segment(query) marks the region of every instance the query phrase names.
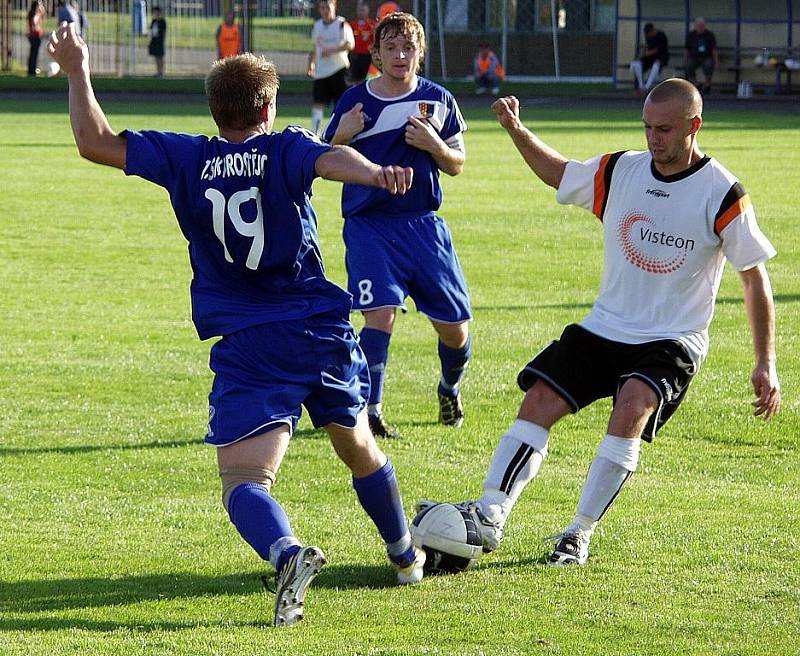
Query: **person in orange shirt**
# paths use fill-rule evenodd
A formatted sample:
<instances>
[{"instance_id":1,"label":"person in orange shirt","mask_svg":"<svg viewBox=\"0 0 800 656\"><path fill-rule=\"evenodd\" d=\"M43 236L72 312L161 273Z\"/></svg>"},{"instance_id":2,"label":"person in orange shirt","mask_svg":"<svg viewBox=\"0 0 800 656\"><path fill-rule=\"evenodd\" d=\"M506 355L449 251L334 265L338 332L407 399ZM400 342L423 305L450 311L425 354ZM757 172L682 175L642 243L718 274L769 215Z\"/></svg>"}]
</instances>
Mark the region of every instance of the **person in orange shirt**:
<instances>
[{"instance_id":1,"label":"person in orange shirt","mask_svg":"<svg viewBox=\"0 0 800 656\"><path fill-rule=\"evenodd\" d=\"M396 12L400 12L403 10L398 3L391 0L387 0L389 1L383 3L378 7L377 16L377 20L378 22L386 16L392 13Z\"/></svg>"},{"instance_id":2,"label":"person in orange shirt","mask_svg":"<svg viewBox=\"0 0 800 656\"><path fill-rule=\"evenodd\" d=\"M239 27L235 22L235 15L233 11L228 11L225 16L224 22L218 27L216 35L217 49L217 55L219 59L236 55L241 53L242 49L241 35Z\"/></svg>"},{"instance_id":3,"label":"person in orange shirt","mask_svg":"<svg viewBox=\"0 0 800 656\"><path fill-rule=\"evenodd\" d=\"M369 5L365 2L359 2L356 9L356 19L349 22L353 31L355 42L354 49L349 53L350 63L350 80L353 85L365 81L372 62L371 50L374 38L373 31L377 21L369 16Z\"/></svg>"},{"instance_id":4,"label":"person in orange shirt","mask_svg":"<svg viewBox=\"0 0 800 656\"><path fill-rule=\"evenodd\" d=\"M498 95L500 82L504 79L505 73L502 65L498 57L490 48L489 43L483 42L479 44L479 49L474 61L474 70L475 80L478 86L475 93L483 94L490 90L493 95Z\"/></svg>"}]
</instances>

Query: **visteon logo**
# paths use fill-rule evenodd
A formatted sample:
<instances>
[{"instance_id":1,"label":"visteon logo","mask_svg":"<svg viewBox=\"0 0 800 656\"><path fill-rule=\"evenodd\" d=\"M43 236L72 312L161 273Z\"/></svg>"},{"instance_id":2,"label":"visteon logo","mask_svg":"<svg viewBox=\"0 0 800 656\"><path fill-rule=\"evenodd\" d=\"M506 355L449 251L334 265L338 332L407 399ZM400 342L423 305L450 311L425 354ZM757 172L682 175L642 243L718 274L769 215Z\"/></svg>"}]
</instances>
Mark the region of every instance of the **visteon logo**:
<instances>
[{"instance_id":1,"label":"visteon logo","mask_svg":"<svg viewBox=\"0 0 800 656\"><path fill-rule=\"evenodd\" d=\"M670 194L660 189L647 189L645 194L652 195L659 198L669 198Z\"/></svg>"},{"instance_id":2,"label":"visteon logo","mask_svg":"<svg viewBox=\"0 0 800 656\"><path fill-rule=\"evenodd\" d=\"M694 250L695 240L655 230L656 222L650 217L638 212L631 212L621 218L617 231L618 236L624 256L630 263L647 272L658 274L669 274L679 269L686 260L688 251ZM647 253L642 246L646 244L654 244L667 247L673 252L666 257L659 258Z\"/></svg>"}]
</instances>

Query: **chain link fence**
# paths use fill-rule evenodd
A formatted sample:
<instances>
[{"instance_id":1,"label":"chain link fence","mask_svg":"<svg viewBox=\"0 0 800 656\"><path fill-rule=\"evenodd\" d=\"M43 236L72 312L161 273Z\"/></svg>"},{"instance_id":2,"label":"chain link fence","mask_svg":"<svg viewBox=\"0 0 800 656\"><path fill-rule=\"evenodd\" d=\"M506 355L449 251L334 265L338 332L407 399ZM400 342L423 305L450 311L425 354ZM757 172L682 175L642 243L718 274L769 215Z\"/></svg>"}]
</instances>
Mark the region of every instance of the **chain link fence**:
<instances>
[{"instance_id":1,"label":"chain link fence","mask_svg":"<svg viewBox=\"0 0 800 656\"><path fill-rule=\"evenodd\" d=\"M424 71L428 76L453 79L470 77L479 42L487 41L500 58L510 79L564 78L611 78L616 15L615 0L400 0L402 8L415 14L426 27L429 49ZM89 44L92 70L98 75L132 76L155 75L155 60L147 54L153 7L158 4L167 23L165 60L166 76L203 76L216 56L216 31L231 0L79 0L86 25L84 37ZM310 33L317 12L310 0L247 0L235 6L246 48L272 59L283 77L305 76L310 45ZM26 18L30 0L0 0L5 7L3 14L3 68L20 68L27 60L29 49ZM47 0L46 35L56 27L56 0ZM355 16L356 0L340 0L337 12L349 18ZM49 60L44 39L40 50L39 67L45 71Z\"/></svg>"},{"instance_id":2,"label":"chain link fence","mask_svg":"<svg viewBox=\"0 0 800 656\"><path fill-rule=\"evenodd\" d=\"M500 58L510 79L611 78L613 44L616 16L614 0L415 0L415 13L425 25L429 40L429 52L426 70L428 75L446 78L470 77L472 73L472 65L479 43L486 41Z\"/></svg>"}]
</instances>

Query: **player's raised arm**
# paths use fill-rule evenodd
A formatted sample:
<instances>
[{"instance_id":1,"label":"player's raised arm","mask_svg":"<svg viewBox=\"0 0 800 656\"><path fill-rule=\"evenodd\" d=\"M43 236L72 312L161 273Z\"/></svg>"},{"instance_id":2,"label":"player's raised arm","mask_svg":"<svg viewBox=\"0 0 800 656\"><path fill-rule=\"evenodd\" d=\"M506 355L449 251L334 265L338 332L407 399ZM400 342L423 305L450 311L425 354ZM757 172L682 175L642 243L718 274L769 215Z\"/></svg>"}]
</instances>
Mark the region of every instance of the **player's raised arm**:
<instances>
[{"instance_id":1,"label":"player's raised arm","mask_svg":"<svg viewBox=\"0 0 800 656\"><path fill-rule=\"evenodd\" d=\"M498 99L491 108L496 115L499 122L511 137L514 144L528 165L539 178L548 185L558 189L568 160L557 151L543 142L522 124L519 115L519 100L512 95Z\"/></svg>"},{"instance_id":2,"label":"player's raised arm","mask_svg":"<svg viewBox=\"0 0 800 656\"><path fill-rule=\"evenodd\" d=\"M384 188L392 194L405 194L411 186L413 177L413 171L410 167L390 166L382 166L375 164L353 149L347 146L334 146L331 150L318 157L316 161L316 172L321 178L348 183Z\"/></svg>"},{"instance_id":3,"label":"player's raised arm","mask_svg":"<svg viewBox=\"0 0 800 656\"><path fill-rule=\"evenodd\" d=\"M763 263L740 273L744 291L745 304L751 329L756 359L756 363L751 376L751 380L756 398L753 402L755 409L754 414L767 420L779 411L781 400L780 385L776 368L775 335L775 310L770 281Z\"/></svg>"},{"instance_id":4,"label":"player's raised arm","mask_svg":"<svg viewBox=\"0 0 800 656\"><path fill-rule=\"evenodd\" d=\"M74 24L61 23L51 35L47 50L69 78L69 114L73 133L80 155L94 162L124 169L126 161L126 140L112 130L104 113L96 99L90 79L88 47L82 38L75 33Z\"/></svg>"}]
</instances>

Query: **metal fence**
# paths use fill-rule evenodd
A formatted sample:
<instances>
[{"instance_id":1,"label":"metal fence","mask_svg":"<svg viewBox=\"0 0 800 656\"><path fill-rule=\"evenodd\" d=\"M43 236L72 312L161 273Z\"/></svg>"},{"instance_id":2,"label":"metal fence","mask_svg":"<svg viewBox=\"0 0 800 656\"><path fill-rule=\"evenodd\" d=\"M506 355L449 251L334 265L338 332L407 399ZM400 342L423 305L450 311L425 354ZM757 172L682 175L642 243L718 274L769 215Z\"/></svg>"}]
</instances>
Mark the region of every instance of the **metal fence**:
<instances>
[{"instance_id":1,"label":"metal fence","mask_svg":"<svg viewBox=\"0 0 800 656\"><path fill-rule=\"evenodd\" d=\"M404 10L411 11L425 24L428 40L428 55L425 65L426 75L444 78L465 78L471 74L474 55L481 40L489 42L503 63L510 78L611 78L613 65L613 37L616 19L615 0L400 0ZM202 76L216 57L216 31L229 0L80 0L87 25L84 37L89 44L92 70L100 75L139 76L156 74L155 65L147 50L153 5L158 2L167 25L165 63L167 76ZM247 48L272 59L283 77L305 76L314 12L309 0L247 0L235 5ZM28 57L26 14L30 0L0 0L6 8L2 11L3 68L21 67ZM46 33L56 27L54 0L47 0ZM339 0L338 12L348 17L355 15L355 0ZM41 48L39 66L45 71L49 60L44 43Z\"/></svg>"}]
</instances>

